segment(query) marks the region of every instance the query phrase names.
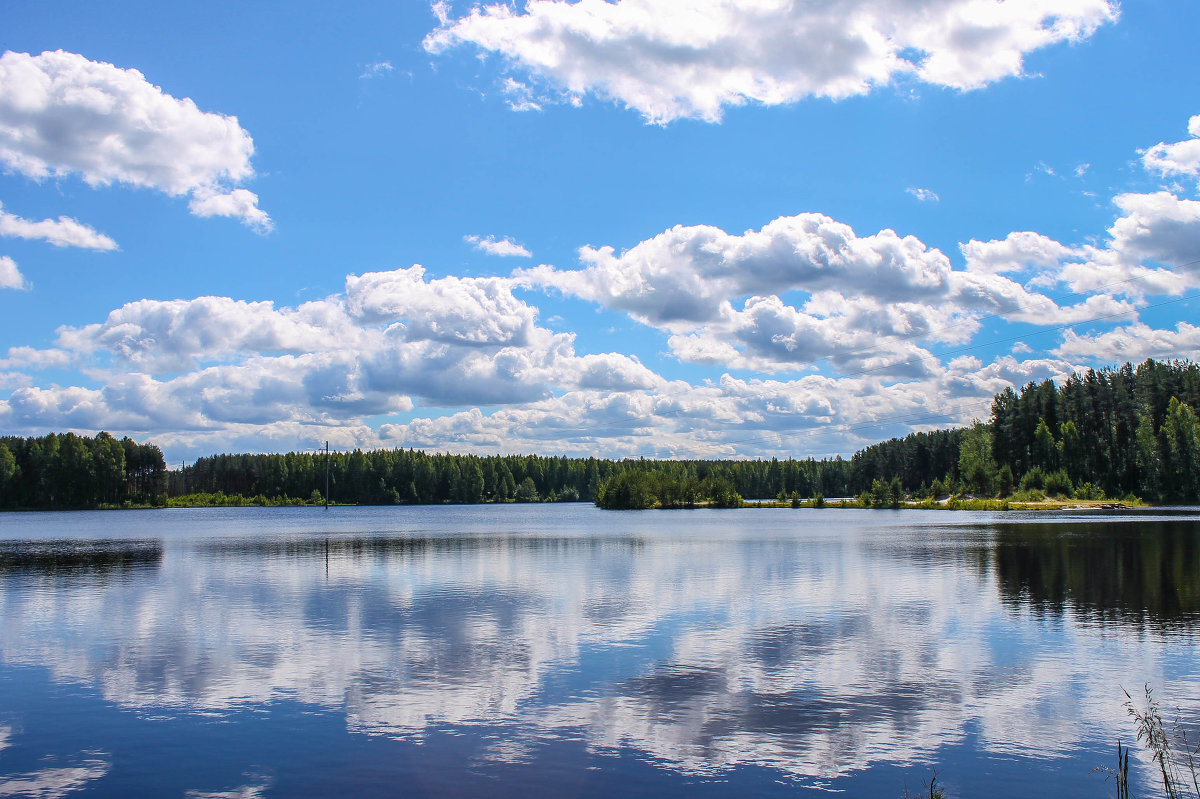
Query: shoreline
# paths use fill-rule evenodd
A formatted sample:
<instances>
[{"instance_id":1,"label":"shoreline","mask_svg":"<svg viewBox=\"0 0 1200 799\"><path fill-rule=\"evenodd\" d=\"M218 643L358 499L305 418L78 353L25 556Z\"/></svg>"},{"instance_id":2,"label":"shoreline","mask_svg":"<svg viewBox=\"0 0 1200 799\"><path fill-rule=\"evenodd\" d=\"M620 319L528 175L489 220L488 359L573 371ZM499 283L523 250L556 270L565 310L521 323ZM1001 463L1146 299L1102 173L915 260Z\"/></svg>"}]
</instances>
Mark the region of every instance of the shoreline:
<instances>
[{"instance_id":1,"label":"shoreline","mask_svg":"<svg viewBox=\"0 0 1200 799\"><path fill-rule=\"evenodd\" d=\"M1031 501L973 498L950 498L938 500L905 501L893 506L874 506L852 498L826 500L818 506L812 499L801 500L796 504L789 500L781 501L777 499L747 500L735 508L716 508L709 503L698 503L689 507L664 508L660 507L620 509L615 510L781 509L790 510L836 510L843 509L878 510L1005 511L1104 511L1119 512L1174 507L1170 505L1161 505L1115 500L1047 499ZM183 503L169 502L163 505L144 504L117 506L44 508L13 508L0 511L4 513L32 513L139 510L242 508L324 507L324 503L284 500L252 501L258 497L241 502L231 501L212 503ZM398 508L403 507L456 507L508 505L595 504L587 501L561 502L493 502L475 503L422 503L377 505L331 502L328 507Z\"/></svg>"}]
</instances>

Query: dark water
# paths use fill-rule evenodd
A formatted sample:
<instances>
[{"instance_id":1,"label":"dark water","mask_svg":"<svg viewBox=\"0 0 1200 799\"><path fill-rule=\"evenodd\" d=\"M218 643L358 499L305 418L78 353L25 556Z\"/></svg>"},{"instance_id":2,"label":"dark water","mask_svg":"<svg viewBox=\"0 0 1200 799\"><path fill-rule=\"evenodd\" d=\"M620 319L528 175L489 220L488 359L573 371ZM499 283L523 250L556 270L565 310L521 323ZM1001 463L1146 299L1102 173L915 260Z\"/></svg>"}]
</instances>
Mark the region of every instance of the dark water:
<instances>
[{"instance_id":1,"label":"dark water","mask_svg":"<svg viewBox=\"0 0 1200 799\"><path fill-rule=\"evenodd\" d=\"M1107 796L1115 791L1094 768L1115 762L1115 741L1134 737L1122 688L1137 696L1147 682L1188 721L1200 717L1200 514L1108 516L813 510L604 512L582 505L483 507L187 510L53 514L0 514L0 797L131 796L226 797L308 796L795 796L838 791L848 796L893 797L919 790L934 772L956 797ZM1133 766L1149 788L1149 762Z\"/></svg>"}]
</instances>

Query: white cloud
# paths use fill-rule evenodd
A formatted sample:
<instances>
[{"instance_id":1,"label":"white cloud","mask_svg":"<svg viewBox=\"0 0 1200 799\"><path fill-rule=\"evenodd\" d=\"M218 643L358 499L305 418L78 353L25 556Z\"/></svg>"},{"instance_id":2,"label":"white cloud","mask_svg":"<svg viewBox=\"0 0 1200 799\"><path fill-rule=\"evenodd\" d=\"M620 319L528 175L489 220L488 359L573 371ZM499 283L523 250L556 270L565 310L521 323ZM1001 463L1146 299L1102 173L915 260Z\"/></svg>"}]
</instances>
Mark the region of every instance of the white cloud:
<instances>
[{"instance_id":1,"label":"white cloud","mask_svg":"<svg viewBox=\"0 0 1200 799\"><path fill-rule=\"evenodd\" d=\"M649 324L686 327L720 318L724 304L733 298L778 293L795 289L868 291L892 301L904 301L946 292L951 270L949 260L937 249L930 249L914 237L901 237L889 229L868 237L858 237L850 227L819 213L777 218L760 229L734 235L712 226L676 226L619 254L610 246L580 249L584 270L560 270L545 266L518 271L515 277L532 285L551 287L624 311Z\"/></svg>"},{"instance_id":2,"label":"white cloud","mask_svg":"<svg viewBox=\"0 0 1200 799\"><path fill-rule=\"evenodd\" d=\"M1036 324L1059 324L1134 310L1135 304L1102 293L1066 307L998 273L1023 269L1029 263L1052 265L1055 257L1076 252L1035 234L1015 234L1004 241L963 245L969 268L955 271L946 255L911 236L902 237L889 229L861 238L849 226L818 213L776 219L760 229L734 236L712 226L674 227L619 254L611 247L581 249L582 270L562 270L546 265L517 271L514 278L526 284L552 288L619 310L670 334L669 345L676 356L687 362L766 371L807 369L823 358L852 373L867 371L906 376L923 374L938 360L915 342L963 343L975 334L984 315L995 315ZM809 298L798 305L782 297L790 292L806 292Z\"/></svg>"},{"instance_id":3,"label":"white cloud","mask_svg":"<svg viewBox=\"0 0 1200 799\"><path fill-rule=\"evenodd\" d=\"M918 378L886 383L877 377L835 378L812 374L795 380L738 379L727 374L713 384L690 385L681 381L664 382L650 390L599 391L579 390L485 415L474 409L436 418L419 418L404 424L384 424L378 432L384 446L426 447L459 452L558 452L583 456L602 453L610 457L736 457L751 453L756 457L787 456L797 454L842 454L893 435L960 424L987 416L994 393L1006 387L1019 387L1030 380L1065 379L1075 367L1061 359L1018 361L1008 356L986 366L973 359L962 359Z\"/></svg>"},{"instance_id":4,"label":"white cloud","mask_svg":"<svg viewBox=\"0 0 1200 799\"><path fill-rule=\"evenodd\" d=\"M362 417L410 412L418 400L428 406L509 405L538 401L556 392L584 389L620 391L653 388L664 381L634 358L615 353L576 355L573 334L555 333L535 325L537 310L513 297L511 279L451 277L427 280L419 265L406 269L347 276L345 293L291 308L219 297L129 303L111 312L103 322L77 327L61 327L55 349L11 348L0 368L33 370L71 365L84 371L100 388L40 386L14 373L4 381L13 388L7 400L0 400L0 424L27 430L107 428L177 435L179 440L215 440L218 434L245 440L291 441L332 426L351 432L359 446L379 440L362 422Z\"/></svg>"},{"instance_id":5,"label":"white cloud","mask_svg":"<svg viewBox=\"0 0 1200 799\"><path fill-rule=\"evenodd\" d=\"M1191 138L1180 142L1172 143L1160 143L1143 152L1143 163L1146 169L1162 176L1173 175L1200 175L1200 114L1190 118L1188 129Z\"/></svg>"},{"instance_id":6,"label":"white cloud","mask_svg":"<svg viewBox=\"0 0 1200 799\"><path fill-rule=\"evenodd\" d=\"M1094 363L1106 363L1141 362L1148 358L1163 359L1185 358L1195 360L1200 359L1200 328L1181 320L1174 330L1157 329L1141 322L1102 333L1090 335L1078 335L1072 329L1065 332L1062 343L1054 352L1063 358L1074 358Z\"/></svg>"},{"instance_id":7,"label":"white cloud","mask_svg":"<svg viewBox=\"0 0 1200 799\"><path fill-rule=\"evenodd\" d=\"M260 233L270 232L273 228L273 222L265 212L258 208L258 195L246 189L239 188L223 193L207 188L199 188L194 191L188 207L193 214L201 217L222 216L238 219L248 226Z\"/></svg>"},{"instance_id":8,"label":"white cloud","mask_svg":"<svg viewBox=\"0 0 1200 799\"><path fill-rule=\"evenodd\" d=\"M479 250L487 254L502 257L532 257L532 253L524 246L514 242L507 237L499 240L490 235L485 238L475 235L464 236L464 240L474 245L475 249Z\"/></svg>"},{"instance_id":9,"label":"white cloud","mask_svg":"<svg viewBox=\"0 0 1200 799\"><path fill-rule=\"evenodd\" d=\"M63 350L51 349L37 349L25 346L9 347L6 358L0 358L0 369L42 369L64 367L69 365L71 361L71 354Z\"/></svg>"},{"instance_id":10,"label":"white cloud","mask_svg":"<svg viewBox=\"0 0 1200 799\"><path fill-rule=\"evenodd\" d=\"M1200 259L1200 201L1181 199L1165 191L1148 194L1121 194L1113 200L1124 214L1109 230L1112 241L1111 248L1133 259L1145 259L1176 267L1182 267Z\"/></svg>"},{"instance_id":11,"label":"white cloud","mask_svg":"<svg viewBox=\"0 0 1200 799\"><path fill-rule=\"evenodd\" d=\"M510 109L517 112L540 111L545 103L550 102L552 98L540 96L534 88L527 83L508 77L503 81L501 88Z\"/></svg>"},{"instance_id":12,"label":"white cloud","mask_svg":"<svg viewBox=\"0 0 1200 799\"><path fill-rule=\"evenodd\" d=\"M511 292L511 281L501 278L467 278L449 277L425 281L423 267L415 265L409 268L347 277L346 283L346 308L353 317L371 321L402 322L393 333L411 339L426 339L461 345L522 345L529 340L536 317L535 309L515 298Z\"/></svg>"},{"instance_id":13,"label":"white cloud","mask_svg":"<svg viewBox=\"0 0 1200 799\"><path fill-rule=\"evenodd\" d=\"M244 302L222 297L201 297L196 299L164 301L144 300L129 303L111 312L105 322L77 328L65 327L59 329L58 346L64 350L87 354L103 350L120 358L125 364L155 373L183 371L202 363L221 362L235 355L283 353L298 355L328 347L331 337L337 337L344 347L357 344L357 337L343 314L321 302L306 303L297 309L276 310L272 302Z\"/></svg>"},{"instance_id":14,"label":"white cloud","mask_svg":"<svg viewBox=\"0 0 1200 799\"><path fill-rule=\"evenodd\" d=\"M0 289L7 289L26 290L31 287L19 270L16 263L11 257L5 256L0 256Z\"/></svg>"},{"instance_id":15,"label":"white cloud","mask_svg":"<svg viewBox=\"0 0 1200 799\"><path fill-rule=\"evenodd\" d=\"M935 192L927 188L909 187L905 191L921 202L930 202L935 203L940 202L940 196Z\"/></svg>"},{"instance_id":16,"label":"white cloud","mask_svg":"<svg viewBox=\"0 0 1200 799\"><path fill-rule=\"evenodd\" d=\"M974 89L1003 78L1022 74L1025 54L1054 43L1087 38L1097 27L1117 20L1117 6L1105 0L1057 0L996 3L989 0L848 0L836 3L795 3L778 0L702 0L685 4L667 4L646 0L529 0L521 11L506 3L475 7L467 15L452 19L444 2L433 5L441 24L425 38L425 48L434 55L465 43L502 56L512 69L577 98L590 93L637 110L650 122L665 123L684 116L719 121L725 108L750 102L774 105L815 97L845 98L900 80L911 79L962 90Z\"/></svg>"},{"instance_id":17,"label":"white cloud","mask_svg":"<svg viewBox=\"0 0 1200 799\"><path fill-rule=\"evenodd\" d=\"M254 149L252 139L234 117L199 110L192 100L175 98L148 82L141 73L60 50L36 55L6 51L0 58L0 163L35 180L53 176L78 175L92 187L117 183L156 189L173 196L193 194L201 210L212 207L207 200L218 194L234 195L229 188L254 176L250 161ZM262 228L266 215L255 206L256 198L249 191L221 204L223 214L237 207L246 223Z\"/></svg>"},{"instance_id":18,"label":"white cloud","mask_svg":"<svg viewBox=\"0 0 1200 799\"><path fill-rule=\"evenodd\" d=\"M74 219L62 216L55 220L46 219L39 221L28 220L2 210L0 204L0 236L20 238L30 240L44 240L57 247L77 247L96 250L115 250L118 246L113 239Z\"/></svg>"},{"instance_id":19,"label":"white cloud","mask_svg":"<svg viewBox=\"0 0 1200 799\"><path fill-rule=\"evenodd\" d=\"M1077 248L1071 248L1040 234L1026 231L1011 233L1003 239L984 242L973 240L959 246L967 262L968 270L984 274L1020 273L1031 269L1052 270L1066 261L1083 258L1083 251Z\"/></svg>"}]
</instances>

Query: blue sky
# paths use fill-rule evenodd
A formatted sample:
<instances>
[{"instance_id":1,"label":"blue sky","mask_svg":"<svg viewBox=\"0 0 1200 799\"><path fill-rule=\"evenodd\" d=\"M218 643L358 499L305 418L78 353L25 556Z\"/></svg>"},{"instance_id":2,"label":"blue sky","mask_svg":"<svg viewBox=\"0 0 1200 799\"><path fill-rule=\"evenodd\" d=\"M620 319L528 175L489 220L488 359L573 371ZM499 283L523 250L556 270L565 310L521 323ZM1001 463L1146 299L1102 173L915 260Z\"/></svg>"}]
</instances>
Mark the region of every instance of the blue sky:
<instances>
[{"instance_id":1,"label":"blue sky","mask_svg":"<svg viewBox=\"0 0 1200 799\"><path fill-rule=\"evenodd\" d=\"M1197 355L1196 293L1200 292L1200 88L1194 42L1200 6L1161 1L873 0L797 4L764 0L471 3L213 3L181 8L158 4L16 3L5 7L0 85L0 430L12 434L105 430L159 443L172 461L222 451L409 446L434 450L654 457L829 456L910 431L985 419L994 391L1124 361Z\"/></svg>"}]
</instances>

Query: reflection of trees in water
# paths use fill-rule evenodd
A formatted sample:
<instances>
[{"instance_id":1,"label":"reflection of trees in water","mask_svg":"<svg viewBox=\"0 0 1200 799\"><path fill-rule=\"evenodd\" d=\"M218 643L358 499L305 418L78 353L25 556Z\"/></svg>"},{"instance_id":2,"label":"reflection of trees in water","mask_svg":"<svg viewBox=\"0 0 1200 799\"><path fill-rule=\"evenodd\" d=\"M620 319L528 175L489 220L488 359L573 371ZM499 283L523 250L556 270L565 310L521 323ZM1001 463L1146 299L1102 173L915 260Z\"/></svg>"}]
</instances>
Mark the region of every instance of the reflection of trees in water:
<instances>
[{"instance_id":1,"label":"reflection of trees in water","mask_svg":"<svg viewBox=\"0 0 1200 799\"><path fill-rule=\"evenodd\" d=\"M484 550L535 551L553 553L564 552L583 554L601 549L614 549L626 552L645 547L645 541L627 536L551 537L524 537L508 535L378 536L336 535L324 536L311 536L283 539L248 540L244 539L206 541L197 546L198 551L209 557L252 558L284 558L311 559L325 556L354 559L365 558L384 561L395 560L402 562L413 555L473 554Z\"/></svg>"},{"instance_id":2,"label":"reflection of trees in water","mask_svg":"<svg viewBox=\"0 0 1200 799\"><path fill-rule=\"evenodd\" d=\"M1090 523L1073 524L1068 535L1061 524L1000 525L993 544L980 561L994 569L1003 602L1060 613L1068 609L1101 622L1147 624L1157 627L1170 627L1200 618L1200 525L1193 521L1158 521L1116 524Z\"/></svg>"},{"instance_id":3,"label":"reflection of trees in water","mask_svg":"<svg viewBox=\"0 0 1200 799\"><path fill-rule=\"evenodd\" d=\"M161 564L163 553L162 541L157 540L80 540L10 541L0 541L0 575L13 576L25 574L41 576L68 575L108 577L140 568L156 568Z\"/></svg>"}]
</instances>

